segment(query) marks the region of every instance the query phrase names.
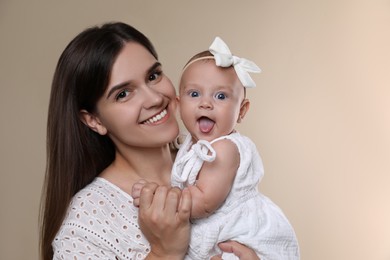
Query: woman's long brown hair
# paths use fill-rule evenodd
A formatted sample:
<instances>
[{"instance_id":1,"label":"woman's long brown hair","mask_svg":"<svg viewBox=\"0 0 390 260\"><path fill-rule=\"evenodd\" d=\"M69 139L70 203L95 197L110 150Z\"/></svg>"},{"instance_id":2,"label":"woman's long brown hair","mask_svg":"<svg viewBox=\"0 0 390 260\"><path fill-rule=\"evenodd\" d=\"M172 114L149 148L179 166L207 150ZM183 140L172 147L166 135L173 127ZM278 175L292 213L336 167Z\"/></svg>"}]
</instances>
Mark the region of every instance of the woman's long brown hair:
<instances>
[{"instance_id":1,"label":"woman's long brown hair","mask_svg":"<svg viewBox=\"0 0 390 260\"><path fill-rule=\"evenodd\" d=\"M115 159L115 148L112 142L108 137L99 135L91 130L80 121L79 115L81 108L91 112L95 112L96 103L103 94L108 84L111 70L114 61L126 42L136 42L142 45L157 59L157 55L150 41L140 32L134 28L124 23L109 23L102 26L86 29L74 38L65 49L59 59L52 82L47 125L47 163L40 210L40 251L41 259L48 260L53 258L52 242L60 228L66 214L70 201L76 193L87 185L105 168Z\"/></svg>"}]
</instances>

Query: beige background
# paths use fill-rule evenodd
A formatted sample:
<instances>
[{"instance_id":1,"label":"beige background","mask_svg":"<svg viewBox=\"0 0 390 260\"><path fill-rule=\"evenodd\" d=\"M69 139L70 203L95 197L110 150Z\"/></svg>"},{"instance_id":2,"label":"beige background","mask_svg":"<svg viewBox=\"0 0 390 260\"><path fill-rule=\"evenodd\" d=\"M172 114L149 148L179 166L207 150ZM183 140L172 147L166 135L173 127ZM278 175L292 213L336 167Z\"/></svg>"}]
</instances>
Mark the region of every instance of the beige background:
<instances>
[{"instance_id":1,"label":"beige background","mask_svg":"<svg viewBox=\"0 0 390 260\"><path fill-rule=\"evenodd\" d=\"M303 260L361 260L390 260L390 2L386 0L329 1L309 0L256 0L232 1L220 0L182 1L178 0L154 1L104 1L100 0L36 1L0 0L0 114L1 118L0 195L0 259L37 259L37 232L38 208L45 165L45 135L48 100L51 80L58 57L68 42L85 27L107 21L118 20L130 23L148 35L158 50L166 72L176 85L180 69L191 55L208 47L215 35L222 36L235 54L252 59L263 69L263 73L255 76L258 87L248 92L252 102L250 113L238 129L255 141L264 160L266 175L261 185L262 191L280 205L294 226L300 243Z\"/></svg>"}]
</instances>

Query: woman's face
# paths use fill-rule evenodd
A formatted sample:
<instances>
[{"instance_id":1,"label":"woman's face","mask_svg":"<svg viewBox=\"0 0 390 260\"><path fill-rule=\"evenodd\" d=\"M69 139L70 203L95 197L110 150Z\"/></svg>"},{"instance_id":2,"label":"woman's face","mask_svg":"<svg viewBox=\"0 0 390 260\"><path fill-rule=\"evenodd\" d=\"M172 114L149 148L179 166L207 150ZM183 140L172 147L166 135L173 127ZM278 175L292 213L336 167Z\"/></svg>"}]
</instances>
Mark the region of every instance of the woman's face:
<instances>
[{"instance_id":1,"label":"woman's face","mask_svg":"<svg viewBox=\"0 0 390 260\"><path fill-rule=\"evenodd\" d=\"M175 90L170 80L163 74L161 65L147 49L138 43L131 42L126 44L118 56L113 65L108 86L104 94L99 100L97 104L97 117L105 131L117 147L126 146L142 148L151 147L161 147L172 141L178 134L179 130L175 115L177 104Z\"/></svg>"}]
</instances>

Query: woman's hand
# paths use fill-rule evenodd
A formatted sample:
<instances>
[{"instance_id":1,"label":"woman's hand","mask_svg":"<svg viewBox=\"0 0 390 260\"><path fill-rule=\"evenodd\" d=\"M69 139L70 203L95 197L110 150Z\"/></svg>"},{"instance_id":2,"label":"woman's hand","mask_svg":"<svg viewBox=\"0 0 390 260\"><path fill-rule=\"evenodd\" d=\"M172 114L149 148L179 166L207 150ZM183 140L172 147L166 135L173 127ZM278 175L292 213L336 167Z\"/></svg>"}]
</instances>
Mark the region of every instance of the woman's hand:
<instances>
[{"instance_id":1,"label":"woman's hand","mask_svg":"<svg viewBox=\"0 0 390 260\"><path fill-rule=\"evenodd\" d=\"M140 201L141 192L142 188L146 185L147 181L142 179L138 181L132 186L132 191L131 195L133 198L133 204L134 206L139 207Z\"/></svg>"},{"instance_id":2,"label":"woman's hand","mask_svg":"<svg viewBox=\"0 0 390 260\"><path fill-rule=\"evenodd\" d=\"M236 256L241 260L260 260L260 259L257 255L254 250L251 249L246 246L235 241L226 241L228 242L223 242L218 245L222 251L228 253L232 253ZM222 260L221 255L219 255L211 258L211 260Z\"/></svg>"},{"instance_id":3,"label":"woman's hand","mask_svg":"<svg viewBox=\"0 0 390 260\"><path fill-rule=\"evenodd\" d=\"M186 188L182 191L177 188L173 188L165 186L160 186L154 183L146 183L143 187L140 193L139 204L139 222L141 230L151 245L151 252L146 259L158 259L162 258L169 259L183 259L188 247L190 236L190 228L191 194Z\"/></svg>"}]
</instances>

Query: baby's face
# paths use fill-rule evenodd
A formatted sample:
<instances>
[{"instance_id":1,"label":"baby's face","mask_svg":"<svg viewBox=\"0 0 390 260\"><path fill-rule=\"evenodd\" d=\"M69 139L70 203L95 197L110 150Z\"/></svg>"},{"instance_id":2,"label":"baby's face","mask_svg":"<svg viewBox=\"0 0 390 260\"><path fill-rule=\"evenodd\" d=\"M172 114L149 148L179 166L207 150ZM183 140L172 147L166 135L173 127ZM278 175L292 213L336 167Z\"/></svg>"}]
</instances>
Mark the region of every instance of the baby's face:
<instances>
[{"instance_id":1,"label":"baby's face","mask_svg":"<svg viewBox=\"0 0 390 260\"><path fill-rule=\"evenodd\" d=\"M233 67L223 68L216 66L214 59L207 59L194 62L184 72L181 79L179 95L180 99L179 105L181 118L186 128L192 135L195 141L200 139L210 141L220 136L230 134L233 130L239 118L241 106L244 99L244 89L235 72Z\"/></svg>"}]
</instances>

